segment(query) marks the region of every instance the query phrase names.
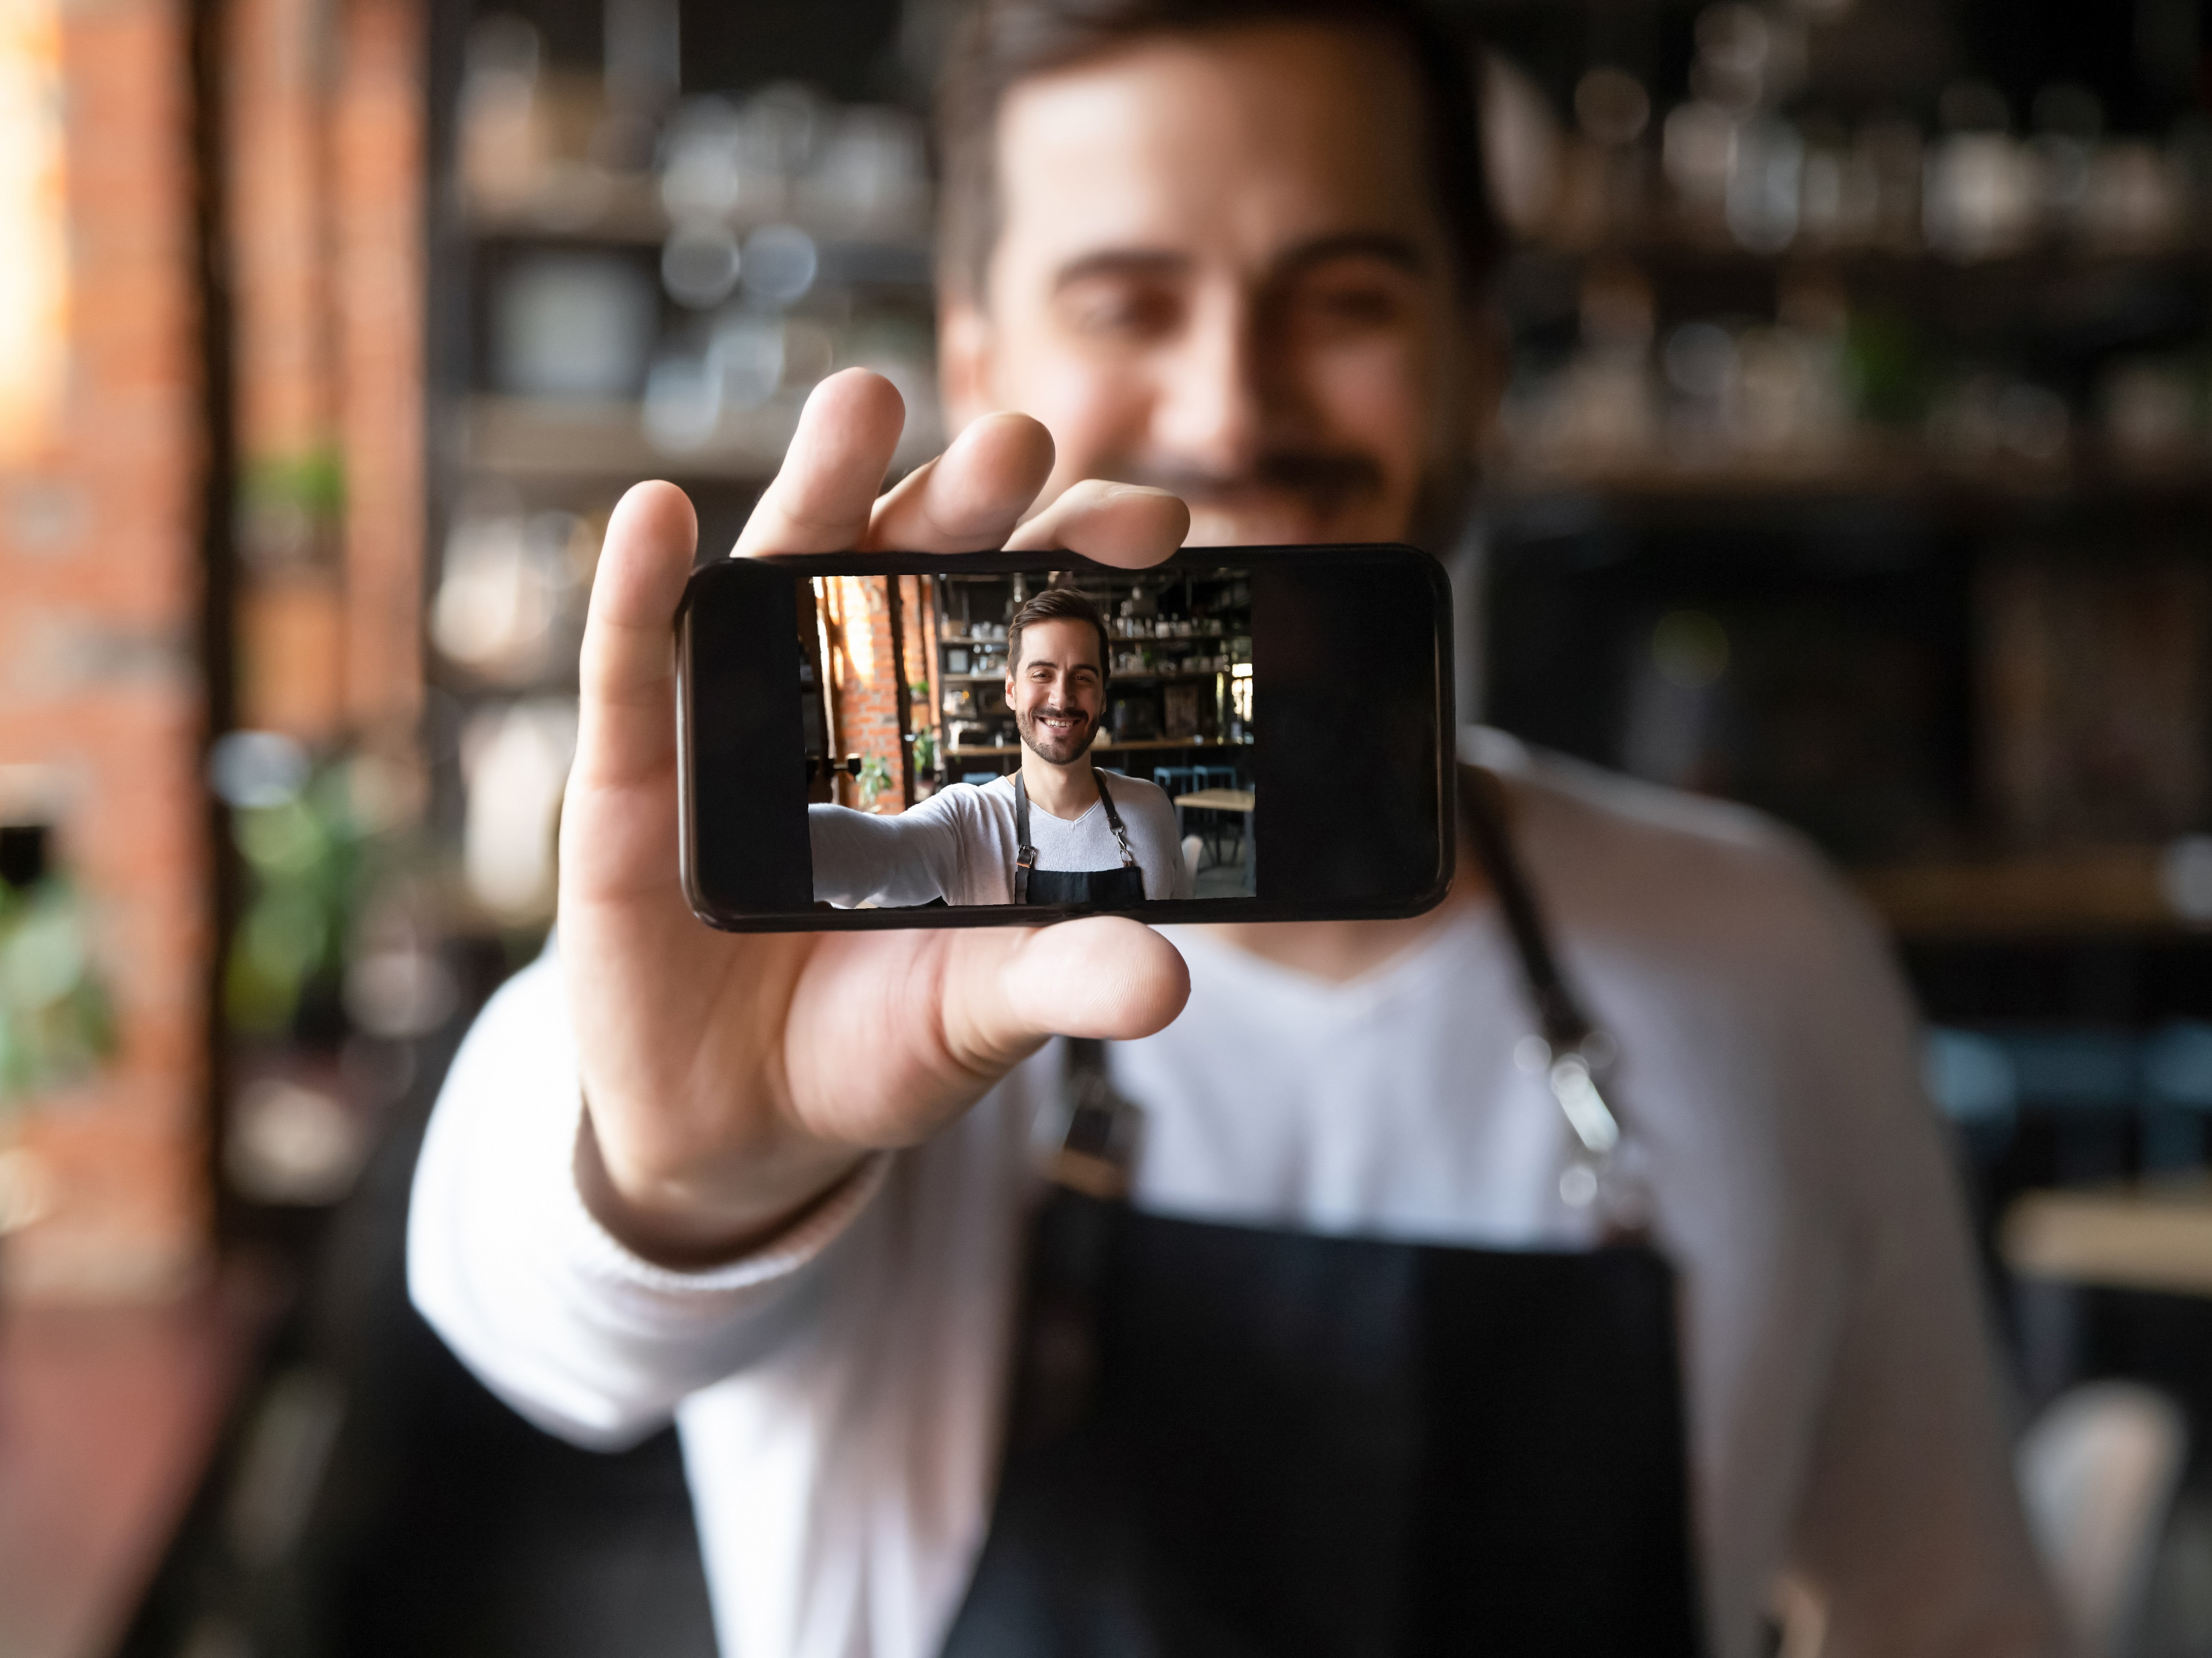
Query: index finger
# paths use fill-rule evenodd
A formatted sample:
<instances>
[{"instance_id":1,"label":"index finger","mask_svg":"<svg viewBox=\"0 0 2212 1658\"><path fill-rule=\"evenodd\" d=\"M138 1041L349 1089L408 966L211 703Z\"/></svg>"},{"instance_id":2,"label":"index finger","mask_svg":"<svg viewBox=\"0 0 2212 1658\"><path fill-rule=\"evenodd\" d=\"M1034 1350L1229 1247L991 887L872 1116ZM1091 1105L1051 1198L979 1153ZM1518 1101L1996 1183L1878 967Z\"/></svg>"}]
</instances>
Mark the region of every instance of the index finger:
<instances>
[{"instance_id":1,"label":"index finger","mask_svg":"<svg viewBox=\"0 0 2212 1658\"><path fill-rule=\"evenodd\" d=\"M904 400L888 380L864 369L842 370L821 382L808 397L781 467L763 494L738 538L734 556L838 551L856 546L864 534L904 424Z\"/></svg>"},{"instance_id":2,"label":"index finger","mask_svg":"<svg viewBox=\"0 0 2212 1658\"><path fill-rule=\"evenodd\" d=\"M611 519L592 589L579 663L580 693L578 748L572 775L595 783L625 781L653 774L673 756L674 659L670 630L691 569L696 536L696 518L688 497L670 483L639 483L626 493Z\"/></svg>"}]
</instances>

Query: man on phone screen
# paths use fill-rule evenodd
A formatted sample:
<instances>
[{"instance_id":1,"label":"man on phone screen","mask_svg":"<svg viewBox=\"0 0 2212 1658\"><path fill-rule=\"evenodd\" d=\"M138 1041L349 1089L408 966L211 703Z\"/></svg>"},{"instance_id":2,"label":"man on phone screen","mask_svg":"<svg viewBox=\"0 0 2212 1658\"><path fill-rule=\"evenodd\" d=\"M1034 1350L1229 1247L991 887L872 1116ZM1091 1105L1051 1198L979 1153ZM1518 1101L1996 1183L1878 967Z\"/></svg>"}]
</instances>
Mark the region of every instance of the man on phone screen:
<instances>
[{"instance_id":1,"label":"man on phone screen","mask_svg":"<svg viewBox=\"0 0 2212 1658\"><path fill-rule=\"evenodd\" d=\"M816 898L842 908L1022 903L1117 910L1192 896L1193 877L1178 841L1174 809L1158 785L1097 768L1091 756L1103 710L1110 651L1105 622L1091 599L1070 588L1054 586L1028 600L1008 622L1006 698L1022 742L1021 764L1014 774L980 786L954 785L900 814L882 817L829 804L808 808Z\"/></svg>"},{"instance_id":2,"label":"man on phone screen","mask_svg":"<svg viewBox=\"0 0 2212 1658\"><path fill-rule=\"evenodd\" d=\"M534 1421L578 1442L617 1447L678 1422L724 1650L756 1658L1236 1652L1761 1653L1778 1582L1822 1625L1828 1655L2040 1655L2057 1643L2017 1507L1961 1208L1917 1072L1914 1019L1883 944L1846 891L1796 837L1744 811L1650 789L1469 732L1466 802L1489 813L1444 905L1413 920L1152 929L1110 914L1045 927L733 937L697 923L680 890L671 625L692 564L696 520L672 486L638 485L609 525L581 655L580 742L562 816L557 943L492 1001L458 1057L424 1145L410 1224L416 1302L478 1375ZM1189 544L1453 543L1474 504L1474 460L1499 389L1473 52L1413 0L980 0L951 50L941 99L939 380L954 440L880 495L905 412L889 382L855 369L818 386L736 552L1060 550L1141 569ZM1030 1245L1030 1215L1079 1215L1045 1193L1037 1148L1123 1170L1106 1254ZM1052 815L1080 805L1079 699L1053 693L1024 762L1059 767ZM1543 1294L1483 1291L1552 1282L1620 1287L1644 1313L1632 1339ZM1569 1649L1514 1609L1588 1603L1617 1611L1613 1637ZM1592 1199L1607 1124L1626 1127L1644 1201L1633 1212ZM1249 1265L1303 1261L1304 1291L1239 1299ZM1624 1578L1582 1546L1599 1535L1665 1546ZM1116 1456L1090 1438L1089 1388L1125 1406ZM1109 1288L1051 1300L1062 1271L1097 1267ZM1466 1527L1510 1465L1535 1480ZM1129 1107L1141 1136L1077 1135Z\"/></svg>"}]
</instances>

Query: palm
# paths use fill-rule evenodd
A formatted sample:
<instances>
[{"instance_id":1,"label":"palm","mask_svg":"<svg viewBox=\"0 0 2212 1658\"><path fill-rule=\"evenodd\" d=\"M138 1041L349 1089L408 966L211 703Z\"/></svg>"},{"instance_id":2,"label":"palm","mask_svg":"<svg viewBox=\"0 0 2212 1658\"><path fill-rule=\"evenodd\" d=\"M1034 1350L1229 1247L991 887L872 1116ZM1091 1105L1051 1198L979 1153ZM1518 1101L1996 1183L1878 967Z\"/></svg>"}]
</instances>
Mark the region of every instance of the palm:
<instances>
[{"instance_id":1,"label":"palm","mask_svg":"<svg viewBox=\"0 0 2212 1658\"><path fill-rule=\"evenodd\" d=\"M1106 917L1051 929L775 935L722 935L692 917L677 880L677 779L671 629L696 540L690 504L671 485L641 485L627 495L610 526L584 644L579 751L562 816L560 942L593 1133L612 1189L601 1199L611 1224L667 1254L708 1254L773 1224L834 1181L864 1150L913 1144L963 1109L1052 1031L1130 1037L1159 1029L1178 1011L1188 985L1173 949L1134 922ZM1015 530L1050 467L1050 440L1034 422L1007 416L977 423L937 463L876 499L904 411L887 382L855 372L827 381L811 401L782 471L748 525L738 554L885 547L946 552L990 545L1066 547L1126 566L1154 563L1174 550L1188 522L1178 502L1155 492L1081 485Z\"/></svg>"}]
</instances>

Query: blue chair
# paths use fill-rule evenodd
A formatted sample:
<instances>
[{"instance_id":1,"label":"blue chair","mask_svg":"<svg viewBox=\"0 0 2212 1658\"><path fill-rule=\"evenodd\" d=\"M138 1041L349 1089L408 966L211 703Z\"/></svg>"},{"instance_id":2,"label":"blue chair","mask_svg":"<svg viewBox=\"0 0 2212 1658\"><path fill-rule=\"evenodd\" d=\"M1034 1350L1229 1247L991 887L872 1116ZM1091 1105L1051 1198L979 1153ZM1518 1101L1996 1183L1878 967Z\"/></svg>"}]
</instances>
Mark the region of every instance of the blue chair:
<instances>
[{"instance_id":1,"label":"blue chair","mask_svg":"<svg viewBox=\"0 0 2212 1658\"><path fill-rule=\"evenodd\" d=\"M1241 843L1245 823L1243 814L1208 810L1202 813L1203 827L1200 832L1206 835L1216 865L1229 861L1222 845L1227 832L1233 830ZM1190 768L1193 777L1193 792L1207 789L1236 789L1241 786L1237 768L1228 766L1195 765Z\"/></svg>"},{"instance_id":2,"label":"blue chair","mask_svg":"<svg viewBox=\"0 0 2212 1658\"><path fill-rule=\"evenodd\" d=\"M958 780L962 783L980 786L987 785L997 780L1000 774L994 770L977 770L963 772Z\"/></svg>"},{"instance_id":3,"label":"blue chair","mask_svg":"<svg viewBox=\"0 0 2212 1658\"><path fill-rule=\"evenodd\" d=\"M1193 792L1196 786L1193 780L1196 768L1187 765L1164 765L1154 767L1152 780L1168 793L1171 801L1178 795Z\"/></svg>"},{"instance_id":4,"label":"blue chair","mask_svg":"<svg viewBox=\"0 0 2212 1658\"><path fill-rule=\"evenodd\" d=\"M1923 1078L1930 1097L1984 1161L1993 1161L2010 1145L2018 1125L2020 1081L2013 1057L2001 1040L1982 1033L1938 1027L1928 1029L1923 1042Z\"/></svg>"},{"instance_id":5,"label":"blue chair","mask_svg":"<svg viewBox=\"0 0 2212 1658\"><path fill-rule=\"evenodd\" d=\"M2197 1167L2204 1162L2206 1119L2212 1114L2212 1026L2198 1021L2179 1020L2166 1024L2144 1039L2142 1048L2143 1083L2142 1160L2147 1169L2161 1170Z\"/></svg>"}]
</instances>

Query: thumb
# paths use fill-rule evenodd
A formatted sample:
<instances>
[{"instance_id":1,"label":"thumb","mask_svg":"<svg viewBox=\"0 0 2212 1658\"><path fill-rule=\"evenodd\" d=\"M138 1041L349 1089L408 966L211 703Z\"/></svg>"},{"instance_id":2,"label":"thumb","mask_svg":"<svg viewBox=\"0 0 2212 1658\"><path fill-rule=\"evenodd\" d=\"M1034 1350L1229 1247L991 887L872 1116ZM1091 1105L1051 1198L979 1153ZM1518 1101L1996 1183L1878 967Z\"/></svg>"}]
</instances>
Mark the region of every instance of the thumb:
<instances>
[{"instance_id":1,"label":"thumb","mask_svg":"<svg viewBox=\"0 0 2212 1658\"><path fill-rule=\"evenodd\" d=\"M1054 1034L1121 1041L1139 1038L1163 1029L1180 1014L1189 995L1188 968L1178 951L1161 934L1127 917L1093 917L1042 928L1025 936L1018 948L1000 963L995 976L998 1012L978 1034L1001 1053L1016 1055Z\"/></svg>"}]
</instances>

